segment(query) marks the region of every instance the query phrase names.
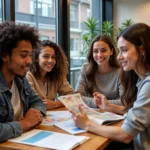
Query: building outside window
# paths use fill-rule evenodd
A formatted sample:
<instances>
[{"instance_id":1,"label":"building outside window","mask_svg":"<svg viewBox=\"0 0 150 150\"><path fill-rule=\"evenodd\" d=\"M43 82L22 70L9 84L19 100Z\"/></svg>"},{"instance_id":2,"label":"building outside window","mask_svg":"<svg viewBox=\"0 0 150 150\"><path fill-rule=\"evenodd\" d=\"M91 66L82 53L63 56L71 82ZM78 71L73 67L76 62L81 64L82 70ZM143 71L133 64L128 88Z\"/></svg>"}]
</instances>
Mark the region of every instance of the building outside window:
<instances>
[{"instance_id":1,"label":"building outside window","mask_svg":"<svg viewBox=\"0 0 150 150\"><path fill-rule=\"evenodd\" d=\"M79 75L81 66L86 62L86 57L81 55L81 51L83 46L82 45L82 35L85 30L83 27L84 21L87 21L88 17L92 16L91 15L91 0L86 1L80 0L72 0L70 6L70 62L71 70L70 68L71 85L75 88Z\"/></svg>"},{"instance_id":2,"label":"building outside window","mask_svg":"<svg viewBox=\"0 0 150 150\"><path fill-rule=\"evenodd\" d=\"M73 52L79 53L80 45L80 40L77 38L71 38L70 41L70 51L75 51Z\"/></svg>"},{"instance_id":3,"label":"building outside window","mask_svg":"<svg viewBox=\"0 0 150 150\"><path fill-rule=\"evenodd\" d=\"M45 40L49 40L49 36L45 36L44 35L40 36L40 38L41 41Z\"/></svg>"},{"instance_id":4,"label":"building outside window","mask_svg":"<svg viewBox=\"0 0 150 150\"><path fill-rule=\"evenodd\" d=\"M77 6L73 4L71 4L70 7L70 21L76 22L77 8Z\"/></svg>"},{"instance_id":5,"label":"building outside window","mask_svg":"<svg viewBox=\"0 0 150 150\"><path fill-rule=\"evenodd\" d=\"M56 42L56 38L54 37L55 36L51 37L51 40L54 42Z\"/></svg>"},{"instance_id":6,"label":"building outside window","mask_svg":"<svg viewBox=\"0 0 150 150\"><path fill-rule=\"evenodd\" d=\"M55 16L55 8L54 10L55 5L54 0L30 0L30 12L31 14L35 14L36 12L36 2L38 2L37 6L38 16L50 17L54 18Z\"/></svg>"},{"instance_id":7,"label":"building outside window","mask_svg":"<svg viewBox=\"0 0 150 150\"><path fill-rule=\"evenodd\" d=\"M87 8L87 18L90 18L91 16L91 9L89 8Z\"/></svg>"},{"instance_id":8,"label":"building outside window","mask_svg":"<svg viewBox=\"0 0 150 150\"><path fill-rule=\"evenodd\" d=\"M28 0L24 1L20 0L15 0L15 5L18 5L15 7L16 17L16 22L21 23L30 24L28 25L34 26L37 28L38 28L41 40L48 39L50 39L50 37L56 37L56 19L54 14L55 6L55 0ZM52 14L49 12L53 12ZM48 9L51 8L51 10ZM37 14L36 11L36 9L37 10ZM37 5L36 4L37 1ZM37 6L37 9L36 8Z\"/></svg>"},{"instance_id":9,"label":"building outside window","mask_svg":"<svg viewBox=\"0 0 150 150\"><path fill-rule=\"evenodd\" d=\"M56 42L57 37L56 36L56 19L55 10L56 10L55 6L56 0L15 0L16 10L16 22L19 23L25 23L35 27L39 30L39 34L41 35L40 39L42 40L49 39L55 42ZM71 83L73 87L75 87L74 82L75 84L78 76L77 72L78 73L80 70L80 68L83 63L85 59L80 54L80 53L82 46L82 33L84 32L83 25L83 21L86 21L90 13L90 4L90 0L86 1L80 0L70 0L70 36L71 34L70 41L70 54L71 58L70 63L71 61L70 66L74 71L70 73L72 77L71 78ZM78 70L76 71L77 66Z\"/></svg>"}]
</instances>

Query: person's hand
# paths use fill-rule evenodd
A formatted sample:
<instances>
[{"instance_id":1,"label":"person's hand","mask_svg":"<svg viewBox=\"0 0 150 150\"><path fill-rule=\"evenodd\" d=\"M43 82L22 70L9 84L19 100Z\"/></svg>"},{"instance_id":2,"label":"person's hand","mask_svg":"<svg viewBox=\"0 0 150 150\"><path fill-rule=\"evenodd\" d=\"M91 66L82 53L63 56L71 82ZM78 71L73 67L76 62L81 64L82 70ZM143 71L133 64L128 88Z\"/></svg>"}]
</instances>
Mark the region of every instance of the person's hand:
<instances>
[{"instance_id":1,"label":"person's hand","mask_svg":"<svg viewBox=\"0 0 150 150\"><path fill-rule=\"evenodd\" d=\"M23 130L23 131L26 130L27 130L37 125L41 122L42 122L43 118L43 117L42 113L38 110L32 108L31 107L25 115L24 118L23 118L18 122L20 123Z\"/></svg>"},{"instance_id":2,"label":"person's hand","mask_svg":"<svg viewBox=\"0 0 150 150\"><path fill-rule=\"evenodd\" d=\"M55 109L56 107L56 102L52 100L46 99L42 100L43 102L46 106L47 110Z\"/></svg>"},{"instance_id":3,"label":"person's hand","mask_svg":"<svg viewBox=\"0 0 150 150\"><path fill-rule=\"evenodd\" d=\"M82 108L82 107L80 104L79 107L78 106L80 112L78 113L76 113L71 110L69 110L71 114L72 112L72 117L74 122L76 126L83 129L88 130L88 125L90 121Z\"/></svg>"},{"instance_id":4,"label":"person's hand","mask_svg":"<svg viewBox=\"0 0 150 150\"><path fill-rule=\"evenodd\" d=\"M93 94L96 105L98 105L99 108L106 111L109 105L109 103L105 96L102 94L98 92L96 92Z\"/></svg>"},{"instance_id":5,"label":"person's hand","mask_svg":"<svg viewBox=\"0 0 150 150\"><path fill-rule=\"evenodd\" d=\"M54 100L44 99L42 100L43 102L46 106L47 110L56 109L54 108L64 107L64 105L59 101L61 100L52 101Z\"/></svg>"}]
</instances>

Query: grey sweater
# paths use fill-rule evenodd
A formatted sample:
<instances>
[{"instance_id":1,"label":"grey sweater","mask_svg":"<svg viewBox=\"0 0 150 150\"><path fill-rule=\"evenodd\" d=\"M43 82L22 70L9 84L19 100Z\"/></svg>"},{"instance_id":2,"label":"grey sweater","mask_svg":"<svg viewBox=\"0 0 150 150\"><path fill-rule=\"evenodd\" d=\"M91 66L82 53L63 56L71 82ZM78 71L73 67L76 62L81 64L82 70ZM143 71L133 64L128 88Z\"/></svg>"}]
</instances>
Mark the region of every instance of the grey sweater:
<instances>
[{"instance_id":1,"label":"grey sweater","mask_svg":"<svg viewBox=\"0 0 150 150\"><path fill-rule=\"evenodd\" d=\"M134 149L137 150L149 150L150 148L150 71L145 78L141 80L139 79L136 86L137 86L138 90L136 101L134 103L133 108L129 109L127 116L122 125L122 129L128 134L134 137Z\"/></svg>"},{"instance_id":2,"label":"grey sweater","mask_svg":"<svg viewBox=\"0 0 150 150\"><path fill-rule=\"evenodd\" d=\"M95 77L96 84L93 88L93 93L95 92L99 92L105 95L106 97L110 102L111 103L119 105L121 105L120 97L123 92L123 88L121 84L119 75L120 71L120 69L115 69L108 73L102 74L100 74L97 70ZM77 92L75 93L79 93L81 94L84 101L89 107L97 107L95 103L94 104L94 99L91 97L90 96L88 92L87 93L88 80L86 76L86 72L88 65L89 64L86 64L82 66L80 76L79 76L75 91Z\"/></svg>"}]
</instances>

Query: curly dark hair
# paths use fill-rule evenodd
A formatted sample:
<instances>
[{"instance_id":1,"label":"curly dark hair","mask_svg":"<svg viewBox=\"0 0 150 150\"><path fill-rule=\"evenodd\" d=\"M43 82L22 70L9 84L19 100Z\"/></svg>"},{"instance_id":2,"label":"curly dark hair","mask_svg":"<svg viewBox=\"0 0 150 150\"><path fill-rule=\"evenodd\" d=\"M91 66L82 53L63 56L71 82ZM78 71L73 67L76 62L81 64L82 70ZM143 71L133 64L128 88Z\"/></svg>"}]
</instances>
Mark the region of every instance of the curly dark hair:
<instances>
[{"instance_id":1,"label":"curly dark hair","mask_svg":"<svg viewBox=\"0 0 150 150\"><path fill-rule=\"evenodd\" d=\"M95 82L95 77L94 79L96 71L98 68L98 66L93 57L93 47L94 43L98 41L102 41L108 44L109 47L112 52L113 50L113 54L110 56L109 63L111 67L119 68L119 66L118 62L116 58L116 51L112 41L111 38L106 35L100 35L96 36L93 40L89 49L87 57L88 61L88 65L89 63L88 68L86 74L88 81L89 84L88 85L87 89L88 93L92 96L93 92L93 87L96 83Z\"/></svg>"},{"instance_id":2,"label":"curly dark hair","mask_svg":"<svg viewBox=\"0 0 150 150\"><path fill-rule=\"evenodd\" d=\"M60 46L59 46L55 43L49 40L43 40L39 46L39 48L35 51L33 52L32 57L32 63L30 69L30 70L33 74L35 77L40 78L41 74L40 76L40 68L38 60L37 62L40 52L41 54L42 49L46 46L48 46L54 49L56 57L56 63L53 69L49 72L47 72L46 76L53 82L57 82L61 81L65 76L65 78L67 77L68 69L68 62L66 57L63 51Z\"/></svg>"},{"instance_id":3,"label":"curly dark hair","mask_svg":"<svg viewBox=\"0 0 150 150\"><path fill-rule=\"evenodd\" d=\"M13 22L5 22L0 24L0 67L2 67L3 62L1 58L2 58L9 55L10 57L12 53L12 49L16 47L19 41L23 40L27 40L27 41L31 42L33 50L34 49L36 49L38 45L38 43L40 43L38 32L35 28L30 26L26 24L17 24Z\"/></svg>"},{"instance_id":4,"label":"curly dark hair","mask_svg":"<svg viewBox=\"0 0 150 150\"><path fill-rule=\"evenodd\" d=\"M117 39L118 39L121 37L128 41L134 45L139 55L138 61L142 63L143 67L148 71L150 71L150 34L150 27L147 25L143 23L137 23L130 26L120 33L120 34ZM136 84L139 77L138 76L135 72L136 71L131 70L126 72L122 70L121 75L121 81L124 87L124 93L121 98L122 103L125 105L125 109L127 110L132 107L135 100L136 100L137 94L137 89ZM141 46L143 50L145 54L146 55L141 55L140 50Z\"/></svg>"}]
</instances>

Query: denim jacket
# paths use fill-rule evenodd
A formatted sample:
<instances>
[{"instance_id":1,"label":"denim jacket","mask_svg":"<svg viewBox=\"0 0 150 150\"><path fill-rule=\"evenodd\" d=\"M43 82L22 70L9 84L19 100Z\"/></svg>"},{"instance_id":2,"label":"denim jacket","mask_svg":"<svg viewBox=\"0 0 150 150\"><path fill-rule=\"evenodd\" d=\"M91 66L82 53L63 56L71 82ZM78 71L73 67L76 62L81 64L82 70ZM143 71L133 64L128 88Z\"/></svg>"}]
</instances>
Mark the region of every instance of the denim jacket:
<instances>
[{"instance_id":1,"label":"denim jacket","mask_svg":"<svg viewBox=\"0 0 150 150\"><path fill-rule=\"evenodd\" d=\"M18 121L13 121L14 110L13 109L11 102L11 95L12 95L7 86L1 71L0 72L0 142L2 142L11 138L14 138L19 136L22 134L22 130L21 126ZM46 113L46 108L40 98L34 91L30 86L26 78L15 77L15 82L19 90L20 97L23 104L23 115L25 115L27 111L31 108L33 108L39 110L45 115Z\"/></svg>"}]
</instances>

